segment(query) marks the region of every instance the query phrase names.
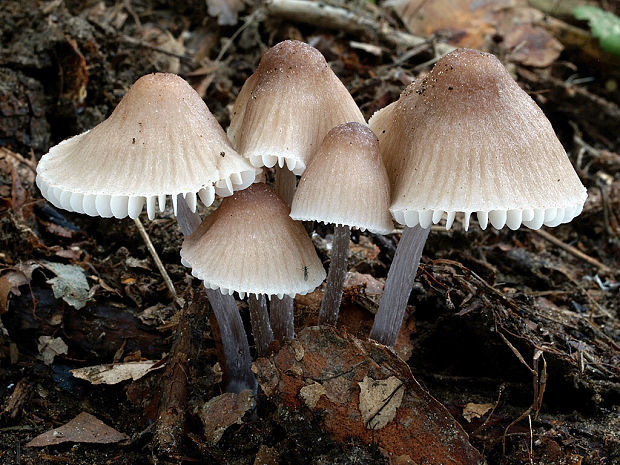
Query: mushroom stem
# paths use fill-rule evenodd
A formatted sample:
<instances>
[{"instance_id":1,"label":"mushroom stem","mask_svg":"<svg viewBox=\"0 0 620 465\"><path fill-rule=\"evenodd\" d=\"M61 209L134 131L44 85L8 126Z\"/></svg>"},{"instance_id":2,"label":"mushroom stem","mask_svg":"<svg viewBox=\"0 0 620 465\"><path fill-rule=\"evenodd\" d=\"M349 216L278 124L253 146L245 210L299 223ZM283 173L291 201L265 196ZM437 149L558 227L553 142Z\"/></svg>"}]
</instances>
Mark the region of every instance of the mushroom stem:
<instances>
[{"instance_id":1,"label":"mushroom stem","mask_svg":"<svg viewBox=\"0 0 620 465\"><path fill-rule=\"evenodd\" d=\"M263 293L258 296L252 295L248 295L248 303L253 334L258 355L261 356L267 353L268 348L273 339L273 333L270 325L265 296Z\"/></svg>"},{"instance_id":2,"label":"mushroom stem","mask_svg":"<svg viewBox=\"0 0 620 465\"><path fill-rule=\"evenodd\" d=\"M281 341L294 338L294 321L293 298L285 294L282 299L275 297L270 300L270 317L273 334L275 339Z\"/></svg>"},{"instance_id":3,"label":"mushroom stem","mask_svg":"<svg viewBox=\"0 0 620 465\"><path fill-rule=\"evenodd\" d=\"M422 252L431 228L422 228L417 224L415 227L406 227L398 244L393 261L389 270L384 291L374 323L369 337L387 346L394 346L402 323L410 293L414 283Z\"/></svg>"},{"instance_id":4,"label":"mushroom stem","mask_svg":"<svg viewBox=\"0 0 620 465\"><path fill-rule=\"evenodd\" d=\"M326 289L323 297L320 311L318 321L320 325L336 325L338 319L338 315L343 293L343 289L346 276L350 236L350 227L343 225L335 225L334 230L331 254L331 259L326 284Z\"/></svg>"},{"instance_id":5,"label":"mushroom stem","mask_svg":"<svg viewBox=\"0 0 620 465\"><path fill-rule=\"evenodd\" d=\"M184 237L191 235L199 226L201 222L201 218L196 212L192 212L187 204L183 195L178 193L177 198L177 209L176 218L182 233Z\"/></svg>"},{"instance_id":6,"label":"mushroom stem","mask_svg":"<svg viewBox=\"0 0 620 465\"><path fill-rule=\"evenodd\" d=\"M249 389L255 392L257 386L255 377L251 370L251 359L247 337L234 297L230 295L223 295L220 290L206 289L206 293L218 323L226 361L226 370L227 378L226 391L238 393L245 389Z\"/></svg>"},{"instance_id":7,"label":"mushroom stem","mask_svg":"<svg viewBox=\"0 0 620 465\"><path fill-rule=\"evenodd\" d=\"M275 339L281 341L294 338L294 311L293 300L289 295L284 295L282 299L275 298L271 299L270 306L270 316L273 333ZM294 195L297 183L296 175L294 174L285 167L280 167L276 165L275 174L275 189L277 193L284 201L290 209Z\"/></svg>"},{"instance_id":8,"label":"mushroom stem","mask_svg":"<svg viewBox=\"0 0 620 465\"><path fill-rule=\"evenodd\" d=\"M275 173L275 189L278 194L290 208L295 192L297 184L297 180L296 175L285 167L276 166Z\"/></svg>"}]
</instances>

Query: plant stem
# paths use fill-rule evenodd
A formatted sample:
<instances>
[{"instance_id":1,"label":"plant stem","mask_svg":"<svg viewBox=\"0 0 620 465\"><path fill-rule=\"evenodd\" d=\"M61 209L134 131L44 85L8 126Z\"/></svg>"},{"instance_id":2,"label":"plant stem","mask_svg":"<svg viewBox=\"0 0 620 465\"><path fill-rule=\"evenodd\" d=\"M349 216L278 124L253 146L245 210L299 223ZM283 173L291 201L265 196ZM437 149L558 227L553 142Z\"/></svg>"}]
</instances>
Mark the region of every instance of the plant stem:
<instances>
[{"instance_id":1,"label":"plant stem","mask_svg":"<svg viewBox=\"0 0 620 465\"><path fill-rule=\"evenodd\" d=\"M273 333L269 321L265 295L261 294L258 298L253 295L248 295L248 303L253 334L258 355L261 356L266 354L269 346L273 339Z\"/></svg>"},{"instance_id":2,"label":"plant stem","mask_svg":"<svg viewBox=\"0 0 620 465\"><path fill-rule=\"evenodd\" d=\"M293 298L285 294L282 299L275 297L272 298L270 302L270 316L273 333L275 339L281 341L294 338L294 315Z\"/></svg>"},{"instance_id":3,"label":"plant stem","mask_svg":"<svg viewBox=\"0 0 620 465\"><path fill-rule=\"evenodd\" d=\"M146 246L162 277L166 286L177 304L181 307L183 306L183 302L178 297L173 284L164 266L153 245L147 232L141 222L139 218L134 218L133 221Z\"/></svg>"},{"instance_id":4,"label":"plant stem","mask_svg":"<svg viewBox=\"0 0 620 465\"><path fill-rule=\"evenodd\" d=\"M326 289L323 297L318 321L319 325L331 325L336 326L343 293L344 284L346 276L350 236L350 226L335 225L334 230L330 265L326 285Z\"/></svg>"},{"instance_id":5,"label":"plant stem","mask_svg":"<svg viewBox=\"0 0 620 465\"><path fill-rule=\"evenodd\" d=\"M257 387L255 377L251 370L251 359L248 341L241 317L234 298L230 295L223 295L220 290L206 289L206 293L217 320L221 336L226 362L226 372L227 378L226 391L238 393L245 389L251 389L254 393Z\"/></svg>"},{"instance_id":6,"label":"plant stem","mask_svg":"<svg viewBox=\"0 0 620 465\"><path fill-rule=\"evenodd\" d=\"M411 228L406 227L398 244L394 258L388 273L384 291L370 336L370 338L387 346L394 346L405 314L407 302L413 286L423 249L431 228L424 229L417 225Z\"/></svg>"}]
</instances>

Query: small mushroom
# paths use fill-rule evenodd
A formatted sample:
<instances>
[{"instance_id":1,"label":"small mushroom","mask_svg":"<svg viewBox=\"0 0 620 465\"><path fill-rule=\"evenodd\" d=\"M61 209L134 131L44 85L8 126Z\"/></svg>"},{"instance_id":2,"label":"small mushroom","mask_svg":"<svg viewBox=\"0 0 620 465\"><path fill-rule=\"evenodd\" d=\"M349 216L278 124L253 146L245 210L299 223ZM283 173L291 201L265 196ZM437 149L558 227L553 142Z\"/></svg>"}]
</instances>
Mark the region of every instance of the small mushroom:
<instances>
[{"instance_id":1,"label":"small mushroom","mask_svg":"<svg viewBox=\"0 0 620 465\"><path fill-rule=\"evenodd\" d=\"M234 147L256 167L272 167L277 164L281 168L285 166L296 175L301 175L322 140L329 130L339 124L353 121L365 123L363 116L348 91L331 69L322 54L315 48L301 41L287 40L277 44L265 52L256 71L245 83L236 99L228 133Z\"/></svg>"},{"instance_id":2,"label":"small mushroom","mask_svg":"<svg viewBox=\"0 0 620 465\"><path fill-rule=\"evenodd\" d=\"M401 95L399 100L376 113L369 122L371 129L378 135L381 152L392 187L392 203L390 209L396 221L407 226L399 243L386 283L385 289L371 334L372 338L387 345L393 345L400 328L420 257L431 224L436 224L445 216L447 229L451 228L457 213L463 217L464 229L468 230L471 214L476 213L481 228L485 229L489 223L498 230L505 226L515 230L522 224L532 229L569 222L580 213L587 195L551 125L539 107L517 84L495 56L474 50L458 49L443 57L425 78L410 85Z\"/></svg>"},{"instance_id":3,"label":"small mushroom","mask_svg":"<svg viewBox=\"0 0 620 465\"><path fill-rule=\"evenodd\" d=\"M247 295L251 298L260 299L262 295L273 296L280 300L286 295L292 298L297 294L305 294L315 289L325 279L325 272L311 241L301 223L293 221L288 215L289 209L273 190L263 183L257 183L224 199L218 209L205 219L198 229L184 240L181 252L184 263L192 267L192 274L203 281L207 288L220 290L222 294L232 294L236 291L242 299ZM271 299L272 305L271 325L276 338L282 338L288 327L288 319L274 317L273 304L275 299ZM258 346L263 347L269 344L270 340L262 340L256 333ZM263 322L258 326L263 328L261 334L270 335Z\"/></svg>"},{"instance_id":4,"label":"small mushroom","mask_svg":"<svg viewBox=\"0 0 620 465\"><path fill-rule=\"evenodd\" d=\"M335 224L334 234L328 278L319 316L319 324L327 324L336 325L342 296L345 277L351 227L382 234L390 232L394 227L388 210L390 198L389 191L389 181L379 151L378 139L367 126L356 122L350 122L335 127L326 135L301 178L293 202L290 216L297 220L312 220Z\"/></svg>"}]
</instances>

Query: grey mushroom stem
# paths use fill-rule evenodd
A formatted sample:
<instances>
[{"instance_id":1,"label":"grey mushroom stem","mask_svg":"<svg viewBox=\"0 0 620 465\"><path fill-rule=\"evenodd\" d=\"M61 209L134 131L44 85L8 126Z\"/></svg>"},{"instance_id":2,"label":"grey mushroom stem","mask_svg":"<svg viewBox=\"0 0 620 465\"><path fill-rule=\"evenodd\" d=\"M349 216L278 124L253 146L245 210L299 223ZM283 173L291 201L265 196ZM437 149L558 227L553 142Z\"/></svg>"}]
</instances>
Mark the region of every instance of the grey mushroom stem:
<instances>
[{"instance_id":1,"label":"grey mushroom stem","mask_svg":"<svg viewBox=\"0 0 620 465\"><path fill-rule=\"evenodd\" d=\"M350 226L335 225L334 230L330 265L326 283L326 288L322 302L318 321L320 325L336 325L342 299L344 284L346 276L350 236Z\"/></svg>"},{"instance_id":2,"label":"grey mushroom stem","mask_svg":"<svg viewBox=\"0 0 620 465\"><path fill-rule=\"evenodd\" d=\"M276 165L275 174L275 189L278 194L285 202L290 207L291 207L297 184L297 179L296 175L285 167L281 168Z\"/></svg>"},{"instance_id":3,"label":"grey mushroom stem","mask_svg":"<svg viewBox=\"0 0 620 465\"><path fill-rule=\"evenodd\" d=\"M281 341L294 338L294 303L293 298L285 294L281 300L277 297L273 297L270 302L270 317L273 334L275 339Z\"/></svg>"},{"instance_id":4,"label":"grey mushroom stem","mask_svg":"<svg viewBox=\"0 0 620 465\"><path fill-rule=\"evenodd\" d=\"M273 341L273 333L270 325L265 296L266 295L262 294L257 297L253 295L248 295L248 303L253 334L257 352L259 356L265 355L271 342Z\"/></svg>"},{"instance_id":5,"label":"grey mushroom stem","mask_svg":"<svg viewBox=\"0 0 620 465\"><path fill-rule=\"evenodd\" d=\"M273 335L275 339L281 341L294 338L294 299L288 295L284 295L282 299L275 297L270 300L270 314L271 326L273 330ZM275 189L278 194L290 208L295 193L297 182L297 178L295 174L290 171L285 167L276 166L275 175Z\"/></svg>"},{"instance_id":6,"label":"grey mushroom stem","mask_svg":"<svg viewBox=\"0 0 620 465\"><path fill-rule=\"evenodd\" d=\"M371 339L390 347L394 345L403 321L407 303L414 283L422 252L431 228L422 228L417 225L411 228L406 227L398 244L393 261L389 270L383 294L370 335Z\"/></svg>"},{"instance_id":7,"label":"grey mushroom stem","mask_svg":"<svg viewBox=\"0 0 620 465\"><path fill-rule=\"evenodd\" d=\"M235 299L232 295L224 295L218 290L206 289L206 293L217 321L221 336L222 344L226 361L226 368L227 382L226 391L238 393L245 389L250 389L255 392L257 385L255 377L251 370L251 359L247 337ZM181 194L177 198L177 220L184 236L190 235L200 224L201 220L198 214L190 210Z\"/></svg>"},{"instance_id":8,"label":"grey mushroom stem","mask_svg":"<svg viewBox=\"0 0 620 465\"><path fill-rule=\"evenodd\" d=\"M220 290L206 289L206 293L218 323L220 333L226 361L226 370L227 378L226 391L238 393L246 389L256 391L257 385L255 377L251 370L251 358L247 336L234 298L230 295L223 295Z\"/></svg>"}]
</instances>

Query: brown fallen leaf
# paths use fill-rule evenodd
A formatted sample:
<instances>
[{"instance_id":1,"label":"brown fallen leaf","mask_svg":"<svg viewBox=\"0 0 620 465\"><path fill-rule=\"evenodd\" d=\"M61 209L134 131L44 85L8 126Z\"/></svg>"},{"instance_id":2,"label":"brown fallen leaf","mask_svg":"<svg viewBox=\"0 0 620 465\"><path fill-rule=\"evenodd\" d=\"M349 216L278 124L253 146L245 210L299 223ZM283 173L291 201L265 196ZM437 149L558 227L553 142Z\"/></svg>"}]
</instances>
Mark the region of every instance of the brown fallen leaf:
<instances>
[{"instance_id":1,"label":"brown fallen leaf","mask_svg":"<svg viewBox=\"0 0 620 465\"><path fill-rule=\"evenodd\" d=\"M485 414L491 409L493 408L495 404L491 403L480 404L472 403L471 402L466 404L463 410L463 416L469 423L473 419L482 417Z\"/></svg>"},{"instance_id":2,"label":"brown fallen leaf","mask_svg":"<svg viewBox=\"0 0 620 465\"><path fill-rule=\"evenodd\" d=\"M247 411L253 407L254 403L254 396L250 390L245 390L238 394L234 393L224 393L210 400L198 409L198 414L205 429L205 435L208 442L213 446L220 440L226 429L234 424L241 424L243 417Z\"/></svg>"},{"instance_id":3,"label":"brown fallen leaf","mask_svg":"<svg viewBox=\"0 0 620 465\"><path fill-rule=\"evenodd\" d=\"M27 447L42 447L60 444L66 442L85 443L108 444L121 442L129 439L128 436L106 425L100 420L94 416L85 412L83 412L64 425L46 432L36 437L24 446Z\"/></svg>"}]
</instances>

